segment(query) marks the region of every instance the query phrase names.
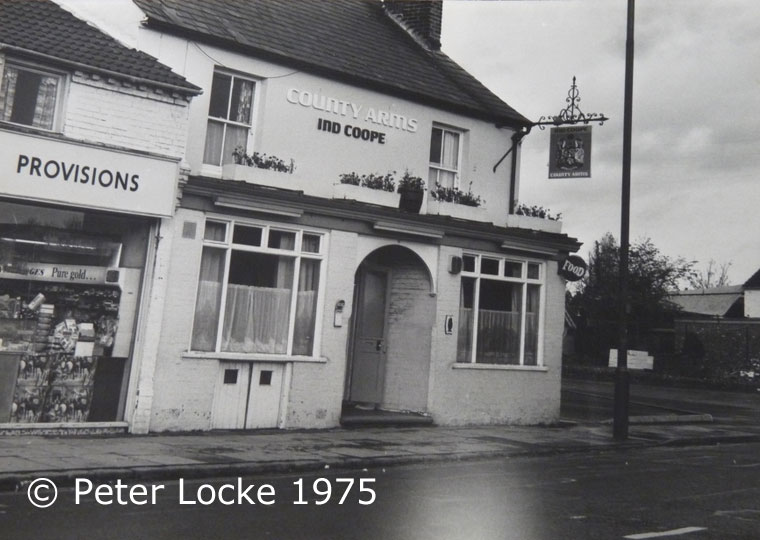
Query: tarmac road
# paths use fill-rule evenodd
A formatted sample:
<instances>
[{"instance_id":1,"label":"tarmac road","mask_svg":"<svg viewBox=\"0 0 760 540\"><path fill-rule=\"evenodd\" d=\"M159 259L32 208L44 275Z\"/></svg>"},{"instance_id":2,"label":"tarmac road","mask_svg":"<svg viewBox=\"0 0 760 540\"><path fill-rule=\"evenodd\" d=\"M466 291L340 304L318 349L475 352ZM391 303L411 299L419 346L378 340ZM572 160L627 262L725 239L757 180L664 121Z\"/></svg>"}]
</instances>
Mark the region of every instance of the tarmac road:
<instances>
[{"instance_id":1,"label":"tarmac road","mask_svg":"<svg viewBox=\"0 0 760 540\"><path fill-rule=\"evenodd\" d=\"M526 540L650 538L665 534L688 540L752 540L760 537L760 443L683 448L642 448L623 452L610 449L580 453L465 462L445 462L389 467L350 472L330 470L291 475L268 474L240 479L241 486L254 485L253 504L234 501L238 491L236 479L208 481L191 480L183 484L183 498L196 504L180 504L178 482L155 482L144 485L149 494L152 486L163 485L154 504L135 505L124 491L125 505L117 504L114 485L102 489L101 504L93 493L81 494L77 505L73 489L61 489L56 504L48 509L32 508L25 493L0 494L0 524L3 538L67 539L71 538L232 539L297 539ZM255 499L255 489L264 484L272 485L274 504L266 505ZM199 497L208 497L219 492L234 504L199 505ZM370 501L369 491L360 492L358 485L360 478L377 480L367 485L377 497L371 504L360 504L358 500ZM355 479L343 504L338 503L348 483L337 478ZM326 504L316 504L327 498L320 495L329 483L334 491ZM224 483L233 484L226 492L219 489Z\"/></svg>"},{"instance_id":2,"label":"tarmac road","mask_svg":"<svg viewBox=\"0 0 760 540\"><path fill-rule=\"evenodd\" d=\"M630 415L705 414L710 414L718 422L735 425L760 425L760 393L732 392L635 384L630 385ZM599 421L611 418L614 389L613 383L609 382L589 381L563 378L562 383L561 415L563 419L577 421Z\"/></svg>"}]
</instances>

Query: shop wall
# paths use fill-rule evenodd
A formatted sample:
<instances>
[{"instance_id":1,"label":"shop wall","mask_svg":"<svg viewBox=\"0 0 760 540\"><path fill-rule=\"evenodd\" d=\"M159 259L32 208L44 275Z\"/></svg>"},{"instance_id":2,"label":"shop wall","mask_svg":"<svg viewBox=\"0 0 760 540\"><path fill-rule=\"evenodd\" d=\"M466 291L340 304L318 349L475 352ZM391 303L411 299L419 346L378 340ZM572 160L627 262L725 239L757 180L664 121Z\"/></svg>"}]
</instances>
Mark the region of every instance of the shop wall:
<instances>
[{"instance_id":1,"label":"shop wall","mask_svg":"<svg viewBox=\"0 0 760 540\"><path fill-rule=\"evenodd\" d=\"M441 249L439 268L438 306L433 336L429 398L429 411L439 424L461 425L470 424L534 424L555 422L559 419L562 333L564 316L564 280L558 277L556 262L551 261L546 264L547 279L546 283L545 326L543 338L543 368L488 369L454 368L457 346L457 323L451 336L443 333L446 314L457 317L459 308L460 276L447 273L447 262L452 255L462 256L460 249L446 247Z\"/></svg>"},{"instance_id":2,"label":"shop wall","mask_svg":"<svg viewBox=\"0 0 760 540\"><path fill-rule=\"evenodd\" d=\"M322 315L322 327L320 356L325 363L293 362L293 376L289 392L287 413L283 428L326 428L339 426L346 369L347 347L353 310L354 274L359 263L356 259L358 234L332 230L330 234L328 256L326 262L326 279L324 309ZM337 327L333 325L335 304L341 300L345 301L342 326Z\"/></svg>"},{"instance_id":3,"label":"shop wall","mask_svg":"<svg viewBox=\"0 0 760 540\"><path fill-rule=\"evenodd\" d=\"M97 80L78 72L72 78L66 103L64 134L74 139L111 145L179 158L183 157L188 125L188 103L184 98L161 94L149 89L126 88L121 83L110 83L101 79Z\"/></svg>"},{"instance_id":4,"label":"shop wall","mask_svg":"<svg viewBox=\"0 0 760 540\"><path fill-rule=\"evenodd\" d=\"M171 251L169 275L166 285L163 323L153 379L153 395L150 431L181 430L204 430L210 427L212 405L215 382L218 374L218 361L183 357L182 353L189 348L192 329L195 299L198 283L198 273L200 266L204 213L179 208L173 221L173 238ZM186 223L195 224L195 235L191 239L182 234Z\"/></svg>"},{"instance_id":5,"label":"shop wall","mask_svg":"<svg viewBox=\"0 0 760 540\"><path fill-rule=\"evenodd\" d=\"M492 168L510 147L513 130L496 128L493 124L427 106L244 56L208 45L191 46L184 40L145 29L139 32L138 46L205 90L203 94L193 99L191 106L187 158L194 174L220 175L220 169L202 165L211 86L215 65L259 80L254 103L253 150L295 162L295 174L306 177L308 184L306 193L330 198L333 184L338 183L340 174L354 171L359 174L397 172L397 179L407 170L427 180L431 130L434 123L461 129L463 146L460 187L467 191L472 180L472 191L483 198L491 220L498 225L505 225L509 191L509 163L507 159L494 173ZM362 107L355 120L352 113L336 114L292 103L293 91L329 97ZM365 118L370 108L376 112L395 113L416 121L415 131L376 124ZM343 134L346 124L385 133L385 144L354 139ZM341 132L337 134L320 131L317 124L321 118L341 124Z\"/></svg>"}]
</instances>

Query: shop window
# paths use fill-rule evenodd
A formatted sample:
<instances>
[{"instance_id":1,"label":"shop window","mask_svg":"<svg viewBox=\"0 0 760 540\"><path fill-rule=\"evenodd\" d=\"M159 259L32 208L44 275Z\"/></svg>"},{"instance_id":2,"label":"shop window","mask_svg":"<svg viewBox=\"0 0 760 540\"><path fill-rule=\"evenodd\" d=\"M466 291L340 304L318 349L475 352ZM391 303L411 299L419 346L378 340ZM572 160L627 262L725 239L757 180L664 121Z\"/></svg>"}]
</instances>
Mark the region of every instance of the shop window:
<instances>
[{"instance_id":1,"label":"shop window","mask_svg":"<svg viewBox=\"0 0 760 540\"><path fill-rule=\"evenodd\" d=\"M457 355L457 362L468 363L539 366L540 307L542 303L541 263L482 257L475 255L464 255L465 260L480 259L480 272L474 271L476 264L466 265L461 278L460 304ZM494 272L494 267L503 267L503 272Z\"/></svg>"},{"instance_id":2,"label":"shop window","mask_svg":"<svg viewBox=\"0 0 760 540\"><path fill-rule=\"evenodd\" d=\"M0 120L47 130L52 130L56 129L57 114L63 81L62 75L22 65L8 63L5 67L0 88Z\"/></svg>"},{"instance_id":3,"label":"shop window","mask_svg":"<svg viewBox=\"0 0 760 540\"><path fill-rule=\"evenodd\" d=\"M228 245L206 239L203 249L195 313L195 318L191 348L196 351L313 356L314 348L318 294L322 260L320 235L294 230L273 229L265 225L252 225L231 222L232 240Z\"/></svg>"},{"instance_id":4,"label":"shop window","mask_svg":"<svg viewBox=\"0 0 760 540\"><path fill-rule=\"evenodd\" d=\"M233 152L236 148L240 147L247 151L248 141L252 126L253 102L255 87L254 81L237 76L220 72L214 72L211 91L203 163L218 166L233 162Z\"/></svg>"},{"instance_id":5,"label":"shop window","mask_svg":"<svg viewBox=\"0 0 760 540\"><path fill-rule=\"evenodd\" d=\"M432 187L438 185L450 188L459 187L461 152L461 132L433 126L431 138L428 185Z\"/></svg>"}]
</instances>

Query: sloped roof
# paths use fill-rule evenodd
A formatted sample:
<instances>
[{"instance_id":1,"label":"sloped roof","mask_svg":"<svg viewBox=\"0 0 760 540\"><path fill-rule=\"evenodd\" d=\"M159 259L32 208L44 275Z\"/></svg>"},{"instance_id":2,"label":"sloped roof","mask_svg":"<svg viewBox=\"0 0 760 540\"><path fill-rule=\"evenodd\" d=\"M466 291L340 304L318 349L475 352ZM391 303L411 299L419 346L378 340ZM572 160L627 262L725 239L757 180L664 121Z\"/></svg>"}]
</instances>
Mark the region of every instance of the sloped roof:
<instances>
[{"instance_id":1,"label":"sloped roof","mask_svg":"<svg viewBox=\"0 0 760 540\"><path fill-rule=\"evenodd\" d=\"M744 284L744 288L752 289L756 289L760 288L760 270L756 271Z\"/></svg>"},{"instance_id":2,"label":"sloped roof","mask_svg":"<svg viewBox=\"0 0 760 540\"><path fill-rule=\"evenodd\" d=\"M154 58L142 52L127 47L49 0L0 0L0 48L23 55L55 60L70 67L108 74L117 78L121 75L128 79L189 94L197 94L200 90Z\"/></svg>"},{"instance_id":3,"label":"sloped roof","mask_svg":"<svg viewBox=\"0 0 760 540\"><path fill-rule=\"evenodd\" d=\"M353 84L366 86L431 105L488 120L500 125L523 126L531 122L504 102L442 52L426 49L417 42L386 13L380 0L132 0L146 13L148 26L241 52L301 69L325 73Z\"/></svg>"},{"instance_id":4,"label":"sloped roof","mask_svg":"<svg viewBox=\"0 0 760 540\"><path fill-rule=\"evenodd\" d=\"M726 316L731 309L739 300L743 300L743 286L729 286L725 287L706 289L700 289L684 291L670 295L669 300L678 306L686 313L713 316Z\"/></svg>"}]
</instances>

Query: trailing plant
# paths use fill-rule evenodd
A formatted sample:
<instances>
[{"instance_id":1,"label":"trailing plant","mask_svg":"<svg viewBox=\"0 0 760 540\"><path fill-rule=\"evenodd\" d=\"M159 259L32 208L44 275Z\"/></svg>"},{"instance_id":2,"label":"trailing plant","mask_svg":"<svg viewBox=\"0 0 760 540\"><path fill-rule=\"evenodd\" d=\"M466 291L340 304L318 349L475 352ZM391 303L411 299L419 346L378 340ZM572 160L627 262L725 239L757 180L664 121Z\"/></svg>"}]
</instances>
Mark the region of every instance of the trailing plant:
<instances>
[{"instance_id":1,"label":"trailing plant","mask_svg":"<svg viewBox=\"0 0 760 540\"><path fill-rule=\"evenodd\" d=\"M341 174L339 177L342 184L346 184L358 186L390 192L394 192L396 187L394 175L395 171L383 175L371 173L363 175L359 175L355 172Z\"/></svg>"},{"instance_id":2,"label":"trailing plant","mask_svg":"<svg viewBox=\"0 0 760 540\"><path fill-rule=\"evenodd\" d=\"M252 155L248 155L242 147L237 147L232 153L235 164L242 165L292 174L295 167L293 159L290 159L289 165L282 159L275 156L268 156L265 154L254 151Z\"/></svg>"},{"instance_id":3,"label":"trailing plant","mask_svg":"<svg viewBox=\"0 0 760 540\"><path fill-rule=\"evenodd\" d=\"M471 190L471 181L467 192L463 191L456 187L446 187L441 185L440 183L436 183L436 187L431 192L432 196L437 200L443 202L450 202L474 207L478 207L486 202L479 196L474 194Z\"/></svg>"},{"instance_id":4,"label":"trailing plant","mask_svg":"<svg viewBox=\"0 0 760 540\"><path fill-rule=\"evenodd\" d=\"M412 175L407 169L399 182L399 191L424 191L425 187L425 182L421 177Z\"/></svg>"},{"instance_id":5,"label":"trailing plant","mask_svg":"<svg viewBox=\"0 0 760 540\"><path fill-rule=\"evenodd\" d=\"M556 221L561 219L562 214L560 213L553 215L550 210L538 205L529 206L522 203L516 204L515 214L531 217L536 217Z\"/></svg>"}]
</instances>

